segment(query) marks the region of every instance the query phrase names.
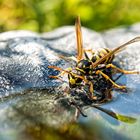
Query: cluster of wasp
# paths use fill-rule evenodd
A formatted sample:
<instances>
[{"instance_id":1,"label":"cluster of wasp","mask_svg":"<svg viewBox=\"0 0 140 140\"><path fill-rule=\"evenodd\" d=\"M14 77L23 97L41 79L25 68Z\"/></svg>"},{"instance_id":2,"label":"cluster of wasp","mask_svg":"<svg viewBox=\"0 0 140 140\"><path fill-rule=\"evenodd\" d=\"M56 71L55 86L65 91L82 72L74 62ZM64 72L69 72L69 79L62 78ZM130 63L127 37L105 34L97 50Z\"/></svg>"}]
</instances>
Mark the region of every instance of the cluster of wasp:
<instances>
[{"instance_id":1,"label":"cluster of wasp","mask_svg":"<svg viewBox=\"0 0 140 140\"><path fill-rule=\"evenodd\" d=\"M82 35L81 29L80 16L76 18L75 26L77 43L77 56L68 58L73 60L77 63L74 67L65 69L60 68L56 66L50 66L48 67L59 71L60 71L60 74L56 76L51 76L49 77L54 78L61 79L59 78L65 74L65 73L68 74L69 88L71 90L85 86L87 86L88 90L86 96L89 100L94 102L97 103L104 102L107 100L111 100L112 98L111 92L107 92L108 94L106 97L106 91L110 89L126 89L126 86L122 85L118 85L114 79L113 80L113 75L117 73L124 74L139 74L139 72L137 71L130 71L122 69L118 67L112 63L114 58L116 54L123 50L127 46L135 42L140 41L140 37L137 37L118 47L112 50L108 48L102 48L96 51L91 50L87 50L83 48ZM122 119L115 116L117 116L115 113L95 105L92 106L101 110L115 118L120 120ZM122 120L123 121L129 120L131 118L125 116L126 120L124 118ZM88 53L91 53L91 57L89 57ZM96 94L96 90L99 93L101 94Z\"/></svg>"}]
</instances>

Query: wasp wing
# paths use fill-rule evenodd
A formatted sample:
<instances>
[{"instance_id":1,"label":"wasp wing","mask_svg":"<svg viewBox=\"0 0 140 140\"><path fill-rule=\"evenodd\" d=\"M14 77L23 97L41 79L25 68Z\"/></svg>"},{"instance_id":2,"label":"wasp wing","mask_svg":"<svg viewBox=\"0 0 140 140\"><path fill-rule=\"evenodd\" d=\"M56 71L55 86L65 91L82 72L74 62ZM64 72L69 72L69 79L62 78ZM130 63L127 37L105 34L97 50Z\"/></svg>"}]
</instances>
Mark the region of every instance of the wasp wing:
<instances>
[{"instance_id":1,"label":"wasp wing","mask_svg":"<svg viewBox=\"0 0 140 140\"><path fill-rule=\"evenodd\" d=\"M75 26L76 33L77 45L77 60L80 61L83 57L83 44L82 35L81 26L80 19L79 15L76 19Z\"/></svg>"},{"instance_id":2,"label":"wasp wing","mask_svg":"<svg viewBox=\"0 0 140 140\"><path fill-rule=\"evenodd\" d=\"M96 105L93 105L91 106L103 112L116 119L123 122L128 123L135 123L136 122L136 118L135 118L128 116L127 116L113 112L113 111L103 108L100 107Z\"/></svg>"},{"instance_id":3,"label":"wasp wing","mask_svg":"<svg viewBox=\"0 0 140 140\"><path fill-rule=\"evenodd\" d=\"M137 37L133 38L133 39L118 47L114 49L103 57L94 63L93 64L93 68L95 68L96 67L106 59L112 55L118 52L119 51L123 50L127 45L140 41L140 37Z\"/></svg>"}]
</instances>

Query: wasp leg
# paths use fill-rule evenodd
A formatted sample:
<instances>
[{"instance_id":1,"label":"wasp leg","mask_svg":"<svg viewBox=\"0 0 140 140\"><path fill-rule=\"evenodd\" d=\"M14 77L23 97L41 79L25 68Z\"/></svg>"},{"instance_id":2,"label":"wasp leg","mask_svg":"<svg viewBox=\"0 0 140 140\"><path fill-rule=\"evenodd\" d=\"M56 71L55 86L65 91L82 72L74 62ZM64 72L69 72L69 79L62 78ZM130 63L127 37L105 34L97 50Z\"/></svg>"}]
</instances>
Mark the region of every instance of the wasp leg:
<instances>
[{"instance_id":1,"label":"wasp leg","mask_svg":"<svg viewBox=\"0 0 140 140\"><path fill-rule=\"evenodd\" d=\"M62 55L58 55L59 57L60 58L61 58L67 61L74 60L72 61L78 62L79 61L76 57L72 56L68 57ZM89 53L93 54L96 52L92 51L92 49L84 49L84 54L87 55L86 52L91 52ZM88 59L90 58L85 57Z\"/></svg>"},{"instance_id":2,"label":"wasp leg","mask_svg":"<svg viewBox=\"0 0 140 140\"><path fill-rule=\"evenodd\" d=\"M66 73L67 72L62 71L64 72L62 72L59 74L55 76L51 75L49 75L49 78L57 79L61 81L63 81L60 77Z\"/></svg>"},{"instance_id":3,"label":"wasp leg","mask_svg":"<svg viewBox=\"0 0 140 140\"><path fill-rule=\"evenodd\" d=\"M94 94L94 90L93 83L90 81L87 82L87 83L89 86L89 91L90 95L89 95L91 99L96 100L97 100L97 98Z\"/></svg>"},{"instance_id":4,"label":"wasp leg","mask_svg":"<svg viewBox=\"0 0 140 140\"><path fill-rule=\"evenodd\" d=\"M89 90L91 98L95 97L93 95L94 91L92 82L90 81L89 80L87 84L89 85Z\"/></svg>"},{"instance_id":5,"label":"wasp leg","mask_svg":"<svg viewBox=\"0 0 140 140\"><path fill-rule=\"evenodd\" d=\"M64 81L58 76L60 75L54 76L50 75L49 78L57 79L61 81Z\"/></svg>"},{"instance_id":6,"label":"wasp leg","mask_svg":"<svg viewBox=\"0 0 140 140\"><path fill-rule=\"evenodd\" d=\"M49 77L51 78L58 79L58 80L63 81L60 77L64 75L65 73L69 73L69 71L73 70L71 68L63 69L60 68L56 66L48 66L48 68L50 68L54 69L61 72L59 73L61 74L59 74L55 76L50 75Z\"/></svg>"},{"instance_id":7,"label":"wasp leg","mask_svg":"<svg viewBox=\"0 0 140 140\"><path fill-rule=\"evenodd\" d=\"M84 114L84 112L82 111L82 108L76 104L74 101L69 101L69 104L75 106L78 112L77 112L77 115L79 115L79 112L83 117L87 117L87 115L86 114ZM78 117L78 116L77 117Z\"/></svg>"},{"instance_id":8,"label":"wasp leg","mask_svg":"<svg viewBox=\"0 0 140 140\"><path fill-rule=\"evenodd\" d=\"M111 68L115 69L119 72L126 74L140 74L140 72L138 71L129 71L121 69L116 66L112 64L108 64L107 66L106 64L106 68Z\"/></svg>"},{"instance_id":9,"label":"wasp leg","mask_svg":"<svg viewBox=\"0 0 140 140\"><path fill-rule=\"evenodd\" d=\"M96 74L101 74L105 79L110 81L113 85L115 87L121 89L125 89L127 87L125 86L121 86L117 84L112 80L110 79L111 78L102 72L103 71L97 70Z\"/></svg>"}]
</instances>

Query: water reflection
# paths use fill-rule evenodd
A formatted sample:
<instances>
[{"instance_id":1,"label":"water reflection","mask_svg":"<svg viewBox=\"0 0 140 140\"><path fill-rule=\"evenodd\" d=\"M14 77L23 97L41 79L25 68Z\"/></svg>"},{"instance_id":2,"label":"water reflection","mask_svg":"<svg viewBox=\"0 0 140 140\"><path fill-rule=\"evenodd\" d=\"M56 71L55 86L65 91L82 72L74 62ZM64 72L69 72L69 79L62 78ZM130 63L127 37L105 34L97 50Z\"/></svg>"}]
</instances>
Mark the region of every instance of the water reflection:
<instances>
[{"instance_id":1,"label":"water reflection","mask_svg":"<svg viewBox=\"0 0 140 140\"><path fill-rule=\"evenodd\" d=\"M97 137L98 136L103 137L98 134L100 129L97 125L93 125L96 126L96 131L91 130L93 129L88 128L88 125L76 123L75 116L75 108L69 106L65 100L62 100L58 102L55 100L56 96L57 95L48 93L48 90L43 90L45 89L40 90L32 89L33 90L28 90L19 95L15 96L5 97L1 103L1 113L0 111L1 117L0 123L1 125L0 130L4 130L4 126L6 126L4 132L0 131L1 135L1 139L6 139L8 140L7 134L11 133L12 137L12 138L19 139L23 138L24 139L31 139L35 140L40 139L40 140L55 139L88 139L93 139ZM98 132L97 134L95 133Z\"/></svg>"},{"instance_id":2,"label":"water reflection","mask_svg":"<svg viewBox=\"0 0 140 140\"><path fill-rule=\"evenodd\" d=\"M91 111L91 109L86 110L88 117L84 117L80 116L76 121L75 115L76 111L74 107L70 106L65 99L60 101L56 101L56 94L48 93L48 89L29 89L21 93L14 94L11 96L3 98L0 105L0 117L1 115L0 124L0 136L2 140L21 139L39 140L58 139L78 139L85 140L83 139L92 140L97 139L95 140L117 139L130 140L129 136L127 136L123 133L119 133L119 131L114 130L119 128L113 124L108 123L109 121L113 122L113 119L98 110L95 109ZM110 106L114 106L112 101L104 106L105 108ZM111 136L107 135L111 132ZM114 128L111 127L114 126Z\"/></svg>"}]
</instances>

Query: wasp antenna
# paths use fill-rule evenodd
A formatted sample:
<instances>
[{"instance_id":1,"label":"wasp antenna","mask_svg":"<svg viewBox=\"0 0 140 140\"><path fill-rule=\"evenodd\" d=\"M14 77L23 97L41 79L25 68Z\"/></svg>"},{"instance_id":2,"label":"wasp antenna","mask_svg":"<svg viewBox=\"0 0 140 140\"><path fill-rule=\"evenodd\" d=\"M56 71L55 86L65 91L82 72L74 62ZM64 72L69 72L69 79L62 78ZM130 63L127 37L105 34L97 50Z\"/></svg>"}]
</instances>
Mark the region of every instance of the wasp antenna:
<instances>
[{"instance_id":1,"label":"wasp antenna","mask_svg":"<svg viewBox=\"0 0 140 140\"><path fill-rule=\"evenodd\" d=\"M83 45L82 34L81 27L80 16L77 16L75 23L76 36L77 42L77 60L80 61L82 59L83 55Z\"/></svg>"}]
</instances>

